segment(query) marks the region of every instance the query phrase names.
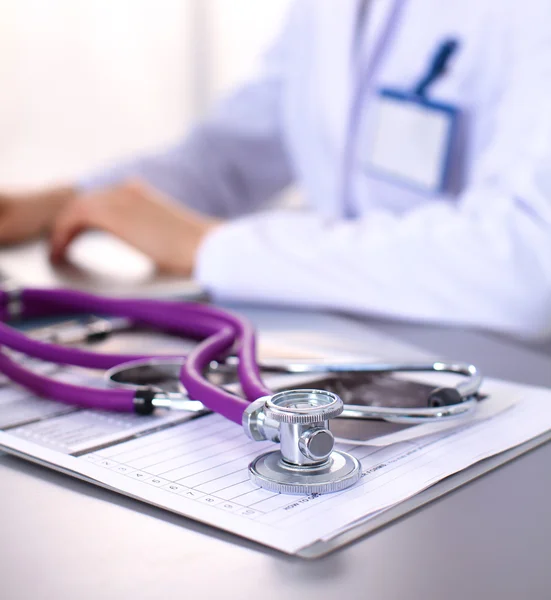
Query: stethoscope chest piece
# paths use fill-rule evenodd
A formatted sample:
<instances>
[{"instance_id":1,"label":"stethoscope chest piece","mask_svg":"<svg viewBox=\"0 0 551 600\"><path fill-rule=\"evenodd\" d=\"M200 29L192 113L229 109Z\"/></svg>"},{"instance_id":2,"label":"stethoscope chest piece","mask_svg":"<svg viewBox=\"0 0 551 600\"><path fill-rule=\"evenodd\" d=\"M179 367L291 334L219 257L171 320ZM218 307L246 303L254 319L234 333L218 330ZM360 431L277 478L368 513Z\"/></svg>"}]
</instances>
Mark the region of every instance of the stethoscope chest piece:
<instances>
[{"instance_id":1,"label":"stethoscope chest piece","mask_svg":"<svg viewBox=\"0 0 551 600\"><path fill-rule=\"evenodd\" d=\"M329 429L329 419L336 417L343 411L343 402L337 395L323 390L289 390L267 398L262 398L253 403L246 413L243 422L245 429L253 439L267 439L280 442L280 450L268 452L257 457L249 466L249 477L256 485L277 493L296 494L325 493L339 491L355 484L361 476L360 462L351 455L334 449L334 439Z\"/></svg>"}]
</instances>

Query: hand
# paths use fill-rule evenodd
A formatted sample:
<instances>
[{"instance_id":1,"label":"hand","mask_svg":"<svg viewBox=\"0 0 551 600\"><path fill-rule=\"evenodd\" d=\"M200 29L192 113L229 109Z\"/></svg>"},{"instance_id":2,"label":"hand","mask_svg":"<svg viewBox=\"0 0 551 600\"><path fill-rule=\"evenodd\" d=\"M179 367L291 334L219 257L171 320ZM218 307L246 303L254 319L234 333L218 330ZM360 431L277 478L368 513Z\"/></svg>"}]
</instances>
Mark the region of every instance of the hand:
<instances>
[{"instance_id":1,"label":"hand","mask_svg":"<svg viewBox=\"0 0 551 600\"><path fill-rule=\"evenodd\" d=\"M56 217L66 204L76 196L75 189L68 187L53 189L34 193L20 194L0 194L0 244L11 244L23 242L38 237L50 229Z\"/></svg>"},{"instance_id":2,"label":"hand","mask_svg":"<svg viewBox=\"0 0 551 600\"><path fill-rule=\"evenodd\" d=\"M116 186L82 195L65 207L58 216L53 226L51 238L51 258L54 263L62 260L72 240L80 233L88 229L101 229L113 234L149 256L161 270L187 276L192 273L198 249L205 235L220 223L217 221L175 204L154 189L142 182L128 182Z\"/></svg>"}]
</instances>

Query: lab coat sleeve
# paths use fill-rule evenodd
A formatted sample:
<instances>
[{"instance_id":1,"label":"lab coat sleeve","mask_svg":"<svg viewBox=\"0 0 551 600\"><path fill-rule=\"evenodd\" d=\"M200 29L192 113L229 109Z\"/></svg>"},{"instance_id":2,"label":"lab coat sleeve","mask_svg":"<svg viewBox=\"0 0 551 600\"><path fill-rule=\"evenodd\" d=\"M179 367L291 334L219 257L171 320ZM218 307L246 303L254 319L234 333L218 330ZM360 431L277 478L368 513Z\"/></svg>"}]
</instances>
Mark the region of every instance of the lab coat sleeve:
<instances>
[{"instance_id":1,"label":"lab coat sleeve","mask_svg":"<svg viewBox=\"0 0 551 600\"><path fill-rule=\"evenodd\" d=\"M143 179L162 192L203 213L219 217L228 217L247 213L264 204L291 182L293 175L281 133L280 118L281 89L284 84L287 56L298 18L295 9L290 11L286 24L276 43L266 55L257 75L219 104L207 119L195 127L185 140L164 151L138 158L85 178L80 183L80 189L87 191L114 184L129 179Z\"/></svg>"},{"instance_id":2,"label":"lab coat sleeve","mask_svg":"<svg viewBox=\"0 0 551 600\"><path fill-rule=\"evenodd\" d=\"M244 299L337 309L400 319L481 327L526 337L551 335L551 110L551 38L548 15L539 15L540 20L515 24L509 80L497 108L495 132L472 175L469 186L455 204L433 201L398 217L386 211L372 211L355 221L333 221L308 212L277 211L236 220L212 232L201 247L195 275L221 299ZM522 9L536 12L547 3L527 0Z\"/></svg>"}]
</instances>

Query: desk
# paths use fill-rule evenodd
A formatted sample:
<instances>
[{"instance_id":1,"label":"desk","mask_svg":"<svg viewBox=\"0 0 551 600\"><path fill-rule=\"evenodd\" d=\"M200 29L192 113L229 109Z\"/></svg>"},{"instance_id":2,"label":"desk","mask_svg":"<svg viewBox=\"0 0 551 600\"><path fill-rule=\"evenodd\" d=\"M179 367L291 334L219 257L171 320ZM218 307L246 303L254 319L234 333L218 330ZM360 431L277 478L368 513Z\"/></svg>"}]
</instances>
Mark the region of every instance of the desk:
<instances>
[{"instance_id":1,"label":"desk","mask_svg":"<svg viewBox=\"0 0 551 600\"><path fill-rule=\"evenodd\" d=\"M533 451L359 541L324 558L311 562L289 557L182 518L5 455L0 456L0 597L6 600L33 599L163 599L260 598L268 600L343 599L416 600L482 598L548 600L551 596L551 523L549 504L551 493L551 443ZM299 326L337 332L356 346L362 342L362 329L365 324L440 354L476 362L487 375L551 386L551 360L543 348L525 346L479 333L385 323L326 320L314 314L258 309L244 310L264 329Z\"/></svg>"}]
</instances>

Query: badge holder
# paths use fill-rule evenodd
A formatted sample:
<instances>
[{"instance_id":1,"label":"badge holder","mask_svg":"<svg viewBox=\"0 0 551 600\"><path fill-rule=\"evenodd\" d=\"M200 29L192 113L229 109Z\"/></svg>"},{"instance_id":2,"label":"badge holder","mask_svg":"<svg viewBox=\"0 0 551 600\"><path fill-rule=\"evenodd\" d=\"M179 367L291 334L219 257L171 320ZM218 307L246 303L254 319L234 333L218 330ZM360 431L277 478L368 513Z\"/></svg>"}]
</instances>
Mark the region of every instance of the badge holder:
<instances>
[{"instance_id":1,"label":"badge holder","mask_svg":"<svg viewBox=\"0 0 551 600\"><path fill-rule=\"evenodd\" d=\"M363 154L364 159L362 167L372 175L427 194L439 194L453 191L452 163L455 145L458 137L460 110L452 105L430 100L427 96L430 86L446 72L450 60L458 46L457 40L448 40L441 45L435 55L428 71L412 92L392 89L381 89L378 95L376 109L370 122L369 146Z\"/></svg>"}]
</instances>

